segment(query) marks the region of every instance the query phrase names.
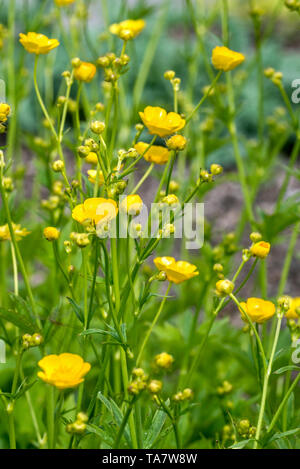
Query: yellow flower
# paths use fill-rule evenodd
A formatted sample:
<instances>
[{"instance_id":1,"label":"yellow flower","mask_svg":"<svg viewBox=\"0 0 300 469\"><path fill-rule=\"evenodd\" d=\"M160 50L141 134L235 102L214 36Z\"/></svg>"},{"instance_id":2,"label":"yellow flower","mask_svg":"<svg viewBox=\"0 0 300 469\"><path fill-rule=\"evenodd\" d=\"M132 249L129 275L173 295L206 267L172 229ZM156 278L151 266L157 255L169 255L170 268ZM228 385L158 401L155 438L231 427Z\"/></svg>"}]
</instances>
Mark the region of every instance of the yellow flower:
<instances>
[{"instance_id":1,"label":"yellow flower","mask_svg":"<svg viewBox=\"0 0 300 469\"><path fill-rule=\"evenodd\" d=\"M104 179L103 172L100 170L97 171L97 170L92 169L87 171L88 176L88 180L93 184L95 184L97 180L97 177L98 177L98 184L100 185L104 184L105 180ZM98 172L98 176L97 176L97 172Z\"/></svg>"},{"instance_id":2,"label":"yellow flower","mask_svg":"<svg viewBox=\"0 0 300 469\"><path fill-rule=\"evenodd\" d=\"M13 228L16 240L17 241L19 241L24 237L30 234L30 230L29 232L26 228L21 228L21 225L12 223ZM8 224L1 226L0 227L0 241L11 240L11 238Z\"/></svg>"},{"instance_id":3,"label":"yellow flower","mask_svg":"<svg viewBox=\"0 0 300 469\"><path fill-rule=\"evenodd\" d=\"M95 152L91 152L84 158L85 162L91 164L96 165L98 164L98 160L97 155Z\"/></svg>"},{"instance_id":4,"label":"yellow flower","mask_svg":"<svg viewBox=\"0 0 300 469\"><path fill-rule=\"evenodd\" d=\"M84 376L89 372L91 365L83 360L79 355L68 353L63 353L59 355L54 355L54 354L46 356L39 361L38 364L43 371L38 372L38 376L46 383L53 385L59 389L63 389L72 388L77 386L84 381Z\"/></svg>"},{"instance_id":5,"label":"yellow flower","mask_svg":"<svg viewBox=\"0 0 300 469\"><path fill-rule=\"evenodd\" d=\"M4 103L0 103L0 122L6 122L8 116L10 112L10 106L8 104Z\"/></svg>"},{"instance_id":6,"label":"yellow flower","mask_svg":"<svg viewBox=\"0 0 300 469\"><path fill-rule=\"evenodd\" d=\"M56 39L50 39L45 35L33 32L29 32L26 34L20 33L20 42L23 46L29 53L33 53L38 55L41 54L46 54L55 48L59 46L59 41Z\"/></svg>"},{"instance_id":7,"label":"yellow flower","mask_svg":"<svg viewBox=\"0 0 300 469\"><path fill-rule=\"evenodd\" d=\"M295 297L297 298L292 299L290 309L286 312L285 317L288 319L299 319L300 317L300 297Z\"/></svg>"},{"instance_id":8,"label":"yellow flower","mask_svg":"<svg viewBox=\"0 0 300 469\"><path fill-rule=\"evenodd\" d=\"M171 150L177 151L181 151L185 149L187 143L187 139L184 136L180 135L175 135L168 139L166 143L168 148Z\"/></svg>"},{"instance_id":9,"label":"yellow flower","mask_svg":"<svg viewBox=\"0 0 300 469\"><path fill-rule=\"evenodd\" d=\"M250 248L250 251L252 255L261 259L265 259L268 255L270 251L270 244L264 241L260 241L256 243Z\"/></svg>"},{"instance_id":10,"label":"yellow flower","mask_svg":"<svg viewBox=\"0 0 300 469\"><path fill-rule=\"evenodd\" d=\"M135 216L139 214L140 213L143 206L143 202L140 196L136 194L131 194L124 198L121 204L121 209L126 212L129 214L127 215Z\"/></svg>"},{"instance_id":11,"label":"yellow flower","mask_svg":"<svg viewBox=\"0 0 300 469\"><path fill-rule=\"evenodd\" d=\"M263 300L258 298L249 298L246 303L242 302L240 303L241 307L248 315L253 322L260 324L266 321L272 317L275 313L275 306L272 302ZM247 318L241 309L241 316L243 320L247 322Z\"/></svg>"},{"instance_id":12,"label":"yellow flower","mask_svg":"<svg viewBox=\"0 0 300 469\"><path fill-rule=\"evenodd\" d=\"M96 67L94 64L87 62L81 62L79 66L74 69L74 76L78 81L82 81L88 83L93 79L96 73Z\"/></svg>"},{"instance_id":13,"label":"yellow flower","mask_svg":"<svg viewBox=\"0 0 300 469\"><path fill-rule=\"evenodd\" d=\"M115 23L111 25L109 29L111 33L117 35L123 39L124 38L132 39L139 35L144 28L146 24L146 23L143 19L135 20L129 19L119 23Z\"/></svg>"},{"instance_id":14,"label":"yellow flower","mask_svg":"<svg viewBox=\"0 0 300 469\"><path fill-rule=\"evenodd\" d=\"M151 134L155 134L161 137L165 137L174 133L182 129L185 125L185 120L178 114L174 112L167 113L165 109L158 107L147 106L144 110L144 112L140 112L139 114L144 124L148 129Z\"/></svg>"},{"instance_id":15,"label":"yellow flower","mask_svg":"<svg viewBox=\"0 0 300 469\"><path fill-rule=\"evenodd\" d=\"M43 231L44 237L49 241L53 241L58 239L60 234L60 232L57 228L53 227L46 227Z\"/></svg>"},{"instance_id":16,"label":"yellow flower","mask_svg":"<svg viewBox=\"0 0 300 469\"><path fill-rule=\"evenodd\" d=\"M168 369L170 368L174 361L174 360L173 356L165 352L164 352L155 356L155 363L159 368Z\"/></svg>"},{"instance_id":17,"label":"yellow flower","mask_svg":"<svg viewBox=\"0 0 300 469\"><path fill-rule=\"evenodd\" d=\"M108 221L116 217L118 212L117 204L114 200L110 199L100 198L87 198L84 202L85 203L77 205L73 210L72 213L73 220L74 219L80 223L90 220L96 224L100 222Z\"/></svg>"},{"instance_id":18,"label":"yellow flower","mask_svg":"<svg viewBox=\"0 0 300 469\"><path fill-rule=\"evenodd\" d=\"M159 257L154 259L154 263L159 270L165 272L169 281L178 284L184 281L199 275L199 273L196 266L185 261L177 261L172 257Z\"/></svg>"},{"instance_id":19,"label":"yellow flower","mask_svg":"<svg viewBox=\"0 0 300 469\"><path fill-rule=\"evenodd\" d=\"M233 51L228 48L224 46L220 47L218 46L213 49L212 56L212 62L214 67L219 70L228 71L232 70L242 63L245 59L244 55L238 52Z\"/></svg>"},{"instance_id":20,"label":"yellow flower","mask_svg":"<svg viewBox=\"0 0 300 469\"><path fill-rule=\"evenodd\" d=\"M138 142L134 147L141 156L142 154L146 161L153 163L162 165L163 164L164 164L168 161L170 154L169 150L165 147L156 145L152 145L146 152L146 150L149 145L149 144L142 142Z\"/></svg>"},{"instance_id":21,"label":"yellow flower","mask_svg":"<svg viewBox=\"0 0 300 469\"><path fill-rule=\"evenodd\" d=\"M62 6L66 6L71 4L75 2L75 0L55 0L55 4L60 7Z\"/></svg>"}]
</instances>

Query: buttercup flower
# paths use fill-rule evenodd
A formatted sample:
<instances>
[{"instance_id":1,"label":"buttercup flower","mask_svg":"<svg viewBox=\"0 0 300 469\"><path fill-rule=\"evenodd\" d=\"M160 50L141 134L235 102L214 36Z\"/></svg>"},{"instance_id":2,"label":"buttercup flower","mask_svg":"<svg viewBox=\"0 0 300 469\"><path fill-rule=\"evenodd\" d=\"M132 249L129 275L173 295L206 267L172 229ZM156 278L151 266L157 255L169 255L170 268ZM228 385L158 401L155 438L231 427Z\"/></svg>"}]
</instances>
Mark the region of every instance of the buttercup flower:
<instances>
[{"instance_id":1,"label":"buttercup flower","mask_svg":"<svg viewBox=\"0 0 300 469\"><path fill-rule=\"evenodd\" d=\"M128 213L128 215L134 216L138 215L141 211L143 204L143 202L140 196L136 194L131 194L124 198L121 204L121 209L126 212Z\"/></svg>"},{"instance_id":2,"label":"buttercup flower","mask_svg":"<svg viewBox=\"0 0 300 469\"><path fill-rule=\"evenodd\" d=\"M109 29L111 33L117 35L123 39L132 39L139 35L144 28L146 24L146 23L143 19L135 20L130 19L123 21L120 23L115 23L111 25Z\"/></svg>"},{"instance_id":3,"label":"buttercup flower","mask_svg":"<svg viewBox=\"0 0 300 469\"><path fill-rule=\"evenodd\" d=\"M178 284L184 281L199 275L199 273L196 266L185 261L177 261L172 257L159 257L154 259L154 263L159 270L165 272L169 281Z\"/></svg>"},{"instance_id":4,"label":"buttercup flower","mask_svg":"<svg viewBox=\"0 0 300 469\"><path fill-rule=\"evenodd\" d=\"M250 249L250 251L252 255L261 259L265 259L268 255L270 251L270 244L264 241L262 241L255 243Z\"/></svg>"},{"instance_id":5,"label":"buttercup flower","mask_svg":"<svg viewBox=\"0 0 300 469\"><path fill-rule=\"evenodd\" d=\"M98 164L98 160L97 155L95 152L90 152L84 159L85 162L91 164L96 165Z\"/></svg>"},{"instance_id":6,"label":"buttercup flower","mask_svg":"<svg viewBox=\"0 0 300 469\"><path fill-rule=\"evenodd\" d=\"M71 4L75 2L75 0L54 0L56 5L60 7L62 6L66 6Z\"/></svg>"},{"instance_id":7,"label":"buttercup flower","mask_svg":"<svg viewBox=\"0 0 300 469\"><path fill-rule=\"evenodd\" d=\"M93 63L85 62L82 61L79 66L74 69L74 76L78 81L82 81L87 83L91 82L94 77L96 73L96 67Z\"/></svg>"},{"instance_id":8,"label":"buttercup flower","mask_svg":"<svg viewBox=\"0 0 300 469\"><path fill-rule=\"evenodd\" d=\"M170 154L169 150L165 147L157 145L152 145L146 152L146 150L149 145L149 144L142 142L138 142L134 147L141 156L142 154L146 161L153 163L162 165L163 164L164 164L168 161Z\"/></svg>"},{"instance_id":9,"label":"buttercup flower","mask_svg":"<svg viewBox=\"0 0 300 469\"><path fill-rule=\"evenodd\" d=\"M260 324L266 321L272 317L275 313L275 306L272 302L263 300L258 298L250 298L245 302L240 302L241 307L248 315L253 322ZM241 309L240 311L242 319L247 323L247 318Z\"/></svg>"},{"instance_id":10,"label":"buttercup flower","mask_svg":"<svg viewBox=\"0 0 300 469\"><path fill-rule=\"evenodd\" d=\"M297 297L292 299L290 309L286 312L285 317L288 319L299 319L300 317L300 297Z\"/></svg>"},{"instance_id":11,"label":"buttercup flower","mask_svg":"<svg viewBox=\"0 0 300 469\"><path fill-rule=\"evenodd\" d=\"M144 110L144 112L140 112L139 114L144 124L148 129L151 134L155 134L161 137L165 137L174 133L182 129L185 125L185 120L178 114L174 112L167 113L165 109L158 107L147 106Z\"/></svg>"},{"instance_id":12,"label":"buttercup flower","mask_svg":"<svg viewBox=\"0 0 300 469\"><path fill-rule=\"evenodd\" d=\"M0 122L6 122L7 120L7 118L10 112L10 106L8 104L4 103L0 103Z\"/></svg>"},{"instance_id":13,"label":"buttercup flower","mask_svg":"<svg viewBox=\"0 0 300 469\"><path fill-rule=\"evenodd\" d=\"M54 386L60 389L74 388L84 381L84 376L89 372L91 365L83 360L79 355L68 353L63 353L59 355L52 354L44 357L38 363L39 366L43 371L38 372L38 376L45 382Z\"/></svg>"},{"instance_id":14,"label":"buttercup flower","mask_svg":"<svg viewBox=\"0 0 300 469\"><path fill-rule=\"evenodd\" d=\"M44 237L49 241L54 241L58 239L60 234L60 232L57 228L53 227L46 227L43 231Z\"/></svg>"},{"instance_id":15,"label":"buttercup flower","mask_svg":"<svg viewBox=\"0 0 300 469\"><path fill-rule=\"evenodd\" d=\"M46 54L55 48L59 46L59 41L56 39L50 39L45 35L33 32L29 32L26 34L20 33L19 37L20 42L26 50L27 52L37 54L37 55L42 54Z\"/></svg>"},{"instance_id":16,"label":"buttercup flower","mask_svg":"<svg viewBox=\"0 0 300 469\"><path fill-rule=\"evenodd\" d=\"M97 177L98 179L98 184L101 185L105 183L103 172L100 170L97 171L97 170L92 169L87 171L88 176L88 180L93 184L95 184L97 181ZM98 172L98 176L97 174Z\"/></svg>"},{"instance_id":17,"label":"buttercup flower","mask_svg":"<svg viewBox=\"0 0 300 469\"><path fill-rule=\"evenodd\" d=\"M90 220L96 224L100 222L110 221L117 216L118 210L117 204L114 200L110 199L100 198L90 198L85 200L83 204L79 204L73 209L72 214L73 219L74 219L80 223L84 223L85 221Z\"/></svg>"},{"instance_id":18,"label":"buttercup flower","mask_svg":"<svg viewBox=\"0 0 300 469\"><path fill-rule=\"evenodd\" d=\"M228 71L235 69L239 65L245 60L245 56L238 52L233 51L228 48L224 46L218 46L213 49L212 54L212 62L214 67L219 70Z\"/></svg>"},{"instance_id":19,"label":"buttercup flower","mask_svg":"<svg viewBox=\"0 0 300 469\"><path fill-rule=\"evenodd\" d=\"M23 237L25 237L30 234L30 230L29 232L26 228L21 228L21 225L12 223L14 224L12 224L16 240L16 241L20 241ZM4 225L0 226L0 241L11 240L11 238L8 223Z\"/></svg>"}]
</instances>

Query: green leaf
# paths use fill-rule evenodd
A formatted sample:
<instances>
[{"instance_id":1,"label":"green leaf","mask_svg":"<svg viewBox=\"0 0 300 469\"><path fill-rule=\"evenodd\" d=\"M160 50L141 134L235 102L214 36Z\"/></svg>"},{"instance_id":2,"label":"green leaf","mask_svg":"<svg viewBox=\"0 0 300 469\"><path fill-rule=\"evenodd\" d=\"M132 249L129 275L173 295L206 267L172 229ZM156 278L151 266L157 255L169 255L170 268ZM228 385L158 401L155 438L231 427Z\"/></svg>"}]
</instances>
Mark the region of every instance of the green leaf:
<instances>
[{"instance_id":1,"label":"green leaf","mask_svg":"<svg viewBox=\"0 0 300 469\"><path fill-rule=\"evenodd\" d=\"M245 439L247 440L243 440L229 447L231 449L243 449L249 442L254 441L256 440L254 439Z\"/></svg>"},{"instance_id":2,"label":"green leaf","mask_svg":"<svg viewBox=\"0 0 300 469\"><path fill-rule=\"evenodd\" d=\"M117 425L120 426L122 422L123 418L123 414L121 410L112 398L108 399L103 395L100 390L97 395L97 398L100 399L110 413L114 419ZM131 440L128 425L127 423L125 430L124 431L124 435L129 446L130 448L131 446Z\"/></svg>"},{"instance_id":3,"label":"green leaf","mask_svg":"<svg viewBox=\"0 0 300 469\"><path fill-rule=\"evenodd\" d=\"M84 315L82 309L72 298L68 297L67 298L73 309L77 317L82 324L84 323Z\"/></svg>"},{"instance_id":4,"label":"green leaf","mask_svg":"<svg viewBox=\"0 0 300 469\"><path fill-rule=\"evenodd\" d=\"M279 369L273 372L275 374L279 374L277 375L284 373L288 371L300 371L300 367L298 367L294 365L288 365L290 366L286 366Z\"/></svg>"},{"instance_id":5,"label":"green leaf","mask_svg":"<svg viewBox=\"0 0 300 469\"><path fill-rule=\"evenodd\" d=\"M151 449L152 447L155 443L160 434L165 422L166 418L166 414L165 412L161 410L157 410L154 415L150 428L147 430L146 437L144 440L144 446L143 444L144 449Z\"/></svg>"},{"instance_id":6,"label":"green leaf","mask_svg":"<svg viewBox=\"0 0 300 469\"><path fill-rule=\"evenodd\" d=\"M86 428L88 432L93 433L100 437L108 446L112 448L113 447L114 439L109 436L107 431L106 431L100 427L99 427L94 424L87 424Z\"/></svg>"},{"instance_id":7,"label":"green leaf","mask_svg":"<svg viewBox=\"0 0 300 469\"><path fill-rule=\"evenodd\" d=\"M0 308L0 318L12 323L16 326L23 332L31 334L33 334L37 331L37 327L33 321L26 315L26 316L16 311L10 309Z\"/></svg>"},{"instance_id":8,"label":"green leaf","mask_svg":"<svg viewBox=\"0 0 300 469\"><path fill-rule=\"evenodd\" d=\"M294 428L296 429L289 430L285 432L279 433L274 434L272 438L267 442L270 443L277 440L293 435L294 435L300 432L300 428Z\"/></svg>"}]
</instances>

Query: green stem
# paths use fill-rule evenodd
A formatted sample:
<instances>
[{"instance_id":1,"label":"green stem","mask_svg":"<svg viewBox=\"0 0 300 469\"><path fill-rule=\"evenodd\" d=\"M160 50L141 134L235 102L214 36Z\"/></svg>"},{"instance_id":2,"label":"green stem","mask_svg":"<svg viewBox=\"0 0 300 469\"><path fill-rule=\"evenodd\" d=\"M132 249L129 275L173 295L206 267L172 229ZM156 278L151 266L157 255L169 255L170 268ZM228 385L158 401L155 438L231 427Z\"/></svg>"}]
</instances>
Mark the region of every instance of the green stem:
<instances>
[{"instance_id":1,"label":"green stem","mask_svg":"<svg viewBox=\"0 0 300 469\"><path fill-rule=\"evenodd\" d=\"M299 373L290 387L284 397L275 414L267 430L267 433L270 433L273 429L283 409L284 409L291 394L297 385L300 379L300 373Z\"/></svg>"},{"instance_id":2,"label":"green stem","mask_svg":"<svg viewBox=\"0 0 300 469\"><path fill-rule=\"evenodd\" d=\"M269 379L272 371L272 367L275 354L279 337L282 319L282 315L278 317L277 325L274 338L272 350L269 362L264 378L264 382L262 395L259 415L258 419L256 435L255 436L255 441L253 449L257 449L260 437L262 427L265 408L266 404L268 389Z\"/></svg>"},{"instance_id":3,"label":"green stem","mask_svg":"<svg viewBox=\"0 0 300 469\"><path fill-rule=\"evenodd\" d=\"M19 264L20 268L24 281L27 292L32 310L36 319L36 322L39 328L41 328L41 323L38 316L36 307L28 277L20 251L17 243L14 231L10 212L9 208L6 194L4 189L2 180L3 176L2 171L2 167L0 170L0 191L2 199L4 210L6 216L11 238L12 245L13 245L17 260Z\"/></svg>"},{"instance_id":4,"label":"green stem","mask_svg":"<svg viewBox=\"0 0 300 469\"><path fill-rule=\"evenodd\" d=\"M113 446L114 449L118 449L122 437L128 420L130 416L133 409L134 404L136 400L136 397L134 397L130 403L123 418L118 432Z\"/></svg>"},{"instance_id":5,"label":"green stem","mask_svg":"<svg viewBox=\"0 0 300 469\"><path fill-rule=\"evenodd\" d=\"M48 445L48 449L53 449L54 447L54 388L52 385L48 385L47 394L47 425Z\"/></svg>"},{"instance_id":6,"label":"green stem","mask_svg":"<svg viewBox=\"0 0 300 469\"><path fill-rule=\"evenodd\" d=\"M136 367L138 367L140 363L143 353L144 349L155 326L159 318L162 311L172 284L171 282L170 282L167 288L166 292L158 310L146 334L143 342L138 355L136 362Z\"/></svg>"},{"instance_id":7,"label":"green stem","mask_svg":"<svg viewBox=\"0 0 300 469\"><path fill-rule=\"evenodd\" d=\"M284 292L289 272L291 263L297 240L299 235L300 225L300 221L298 221L295 225L293 229L288 249L286 255L283 267L281 274L278 290L277 297L281 296Z\"/></svg>"},{"instance_id":8,"label":"green stem","mask_svg":"<svg viewBox=\"0 0 300 469\"><path fill-rule=\"evenodd\" d=\"M136 194L138 190L148 177L151 173L153 169L154 165L154 163L152 163L144 174L143 176L137 184L133 189L131 192L132 194Z\"/></svg>"},{"instance_id":9,"label":"green stem","mask_svg":"<svg viewBox=\"0 0 300 469\"><path fill-rule=\"evenodd\" d=\"M187 116L186 123L187 123L191 120L194 115L198 110L210 94L213 89L218 81L222 73L222 71L219 71L213 80L210 86L206 92L200 100L194 109L188 117Z\"/></svg>"}]
</instances>

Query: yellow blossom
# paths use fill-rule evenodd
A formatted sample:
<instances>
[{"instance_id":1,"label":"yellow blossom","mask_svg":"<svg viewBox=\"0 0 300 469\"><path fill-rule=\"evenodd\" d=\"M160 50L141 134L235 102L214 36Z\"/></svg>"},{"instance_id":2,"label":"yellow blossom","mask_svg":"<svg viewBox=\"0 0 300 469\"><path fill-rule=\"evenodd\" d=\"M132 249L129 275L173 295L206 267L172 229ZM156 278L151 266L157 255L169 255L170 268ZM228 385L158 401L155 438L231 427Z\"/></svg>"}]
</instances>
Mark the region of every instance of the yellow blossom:
<instances>
[{"instance_id":1,"label":"yellow blossom","mask_svg":"<svg viewBox=\"0 0 300 469\"><path fill-rule=\"evenodd\" d=\"M147 106L144 110L144 112L140 112L139 114L144 124L148 129L151 135L152 133L161 137L165 137L174 133L182 129L185 125L185 120L178 114L174 112L167 113L165 109L158 107Z\"/></svg>"},{"instance_id":2,"label":"yellow blossom","mask_svg":"<svg viewBox=\"0 0 300 469\"><path fill-rule=\"evenodd\" d=\"M60 232L57 228L53 227L49 226L51 227L46 227L43 231L44 237L49 241L53 241L58 239L60 234Z\"/></svg>"},{"instance_id":3,"label":"yellow blossom","mask_svg":"<svg viewBox=\"0 0 300 469\"><path fill-rule=\"evenodd\" d=\"M88 180L93 184L95 184L97 181L97 177L98 179L98 184L100 185L104 184L105 180L104 179L103 172L100 170L97 171L97 170L92 169L87 171L88 176ZM97 174L98 172L98 176Z\"/></svg>"},{"instance_id":4,"label":"yellow blossom","mask_svg":"<svg viewBox=\"0 0 300 469\"><path fill-rule=\"evenodd\" d=\"M214 67L219 70L225 71L229 71L235 69L239 65L245 60L245 56L238 52L233 51L228 48L224 46L220 47L218 46L213 49L212 56L212 62Z\"/></svg>"},{"instance_id":5,"label":"yellow blossom","mask_svg":"<svg viewBox=\"0 0 300 469\"><path fill-rule=\"evenodd\" d=\"M111 25L109 29L111 33L117 35L123 39L127 32L127 35L128 39L132 39L139 35L144 28L146 24L146 22L142 19L135 20L129 19L119 23L115 23Z\"/></svg>"},{"instance_id":6,"label":"yellow blossom","mask_svg":"<svg viewBox=\"0 0 300 469\"><path fill-rule=\"evenodd\" d=\"M170 154L169 150L165 147L157 145L152 145L147 151L147 146L148 148L149 144L142 142L138 142L134 147L141 156L142 154L146 161L153 163L162 165L163 164L164 164L168 161Z\"/></svg>"},{"instance_id":7,"label":"yellow blossom","mask_svg":"<svg viewBox=\"0 0 300 469\"><path fill-rule=\"evenodd\" d=\"M256 243L250 248L250 251L252 255L261 259L263 259L267 257L270 251L270 244L264 241L260 241Z\"/></svg>"},{"instance_id":8,"label":"yellow blossom","mask_svg":"<svg viewBox=\"0 0 300 469\"><path fill-rule=\"evenodd\" d=\"M30 234L30 230L29 232L26 228L21 228L21 225L12 223L13 228L16 240L17 241L19 241L24 237ZM11 240L11 238L8 223L4 225L0 226L0 241Z\"/></svg>"},{"instance_id":9,"label":"yellow blossom","mask_svg":"<svg viewBox=\"0 0 300 469\"><path fill-rule=\"evenodd\" d=\"M80 223L84 223L85 221L90 220L94 223L109 221L117 216L118 210L117 204L114 200L110 199L100 198L88 198L83 202L85 203L77 205L73 210L72 213L73 220L74 219Z\"/></svg>"},{"instance_id":10,"label":"yellow blossom","mask_svg":"<svg viewBox=\"0 0 300 469\"><path fill-rule=\"evenodd\" d=\"M97 155L95 152L91 152L85 157L84 161L87 163L91 164L96 165L98 164L98 160Z\"/></svg>"},{"instance_id":11,"label":"yellow blossom","mask_svg":"<svg viewBox=\"0 0 300 469\"><path fill-rule=\"evenodd\" d=\"M291 302L290 309L286 312L285 317L288 319L299 319L300 317L300 297L294 297Z\"/></svg>"},{"instance_id":12,"label":"yellow blossom","mask_svg":"<svg viewBox=\"0 0 300 469\"><path fill-rule=\"evenodd\" d=\"M155 356L155 363L159 368L168 369L170 368L174 361L174 360L173 356L165 352L163 352Z\"/></svg>"},{"instance_id":13,"label":"yellow blossom","mask_svg":"<svg viewBox=\"0 0 300 469\"><path fill-rule=\"evenodd\" d=\"M85 82L87 83L91 82L94 77L96 73L96 67L94 64L87 62L81 62L79 66L74 69L74 77L79 81Z\"/></svg>"},{"instance_id":14,"label":"yellow blossom","mask_svg":"<svg viewBox=\"0 0 300 469\"><path fill-rule=\"evenodd\" d=\"M89 372L91 365L83 360L79 355L68 353L63 353L59 355L52 354L44 357L38 363L39 366L43 371L38 372L38 376L46 383L53 385L59 389L63 389L72 388L77 386L84 381L84 376Z\"/></svg>"},{"instance_id":15,"label":"yellow blossom","mask_svg":"<svg viewBox=\"0 0 300 469\"><path fill-rule=\"evenodd\" d=\"M272 317L275 313L275 306L272 302L263 300L258 298L250 298L245 302L240 303L241 308L245 311L253 322L260 324L266 321ZM241 316L244 321L247 322L247 318L241 309Z\"/></svg>"},{"instance_id":16,"label":"yellow blossom","mask_svg":"<svg viewBox=\"0 0 300 469\"><path fill-rule=\"evenodd\" d=\"M71 4L75 2L75 0L54 0L56 5L60 7L62 6L66 6Z\"/></svg>"},{"instance_id":17,"label":"yellow blossom","mask_svg":"<svg viewBox=\"0 0 300 469\"><path fill-rule=\"evenodd\" d=\"M185 261L177 261L172 257L159 257L154 259L154 263L159 270L165 272L169 281L178 284L184 281L199 275L199 273L196 266Z\"/></svg>"},{"instance_id":18,"label":"yellow blossom","mask_svg":"<svg viewBox=\"0 0 300 469\"><path fill-rule=\"evenodd\" d=\"M59 46L59 41L56 39L50 39L45 35L33 32L29 32L26 34L20 33L20 42L26 50L27 52L37 54L37 55L42 54L46 54L55 48Z\"/></svg>"},{"instance_id":19,"label":"yellow blossom","mask_svg":"<svg viewBox=\"0 0 300 469\"><path fill-rule=\"evenodd\" d=\"M0 122L6 122L8 116L10 112L10 106L8 104L4 103L0 103Z\"/></svg>"},{"instance_id":20,"label":"yellow blossom","mask_svg":"<svg viewBox=\"0 0 300 469\"><path fill-rule=\"evenodd\" d=\"M143 202L140 196L136 194L131 194L124 198L121 204L121 206L122 210L128 213L129 215L134 216L138 215L141 211L143 204Z\"/></svg>"}]
</instances>

